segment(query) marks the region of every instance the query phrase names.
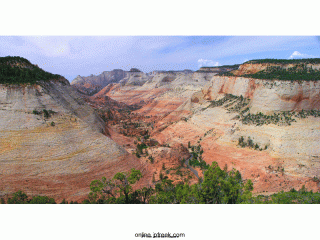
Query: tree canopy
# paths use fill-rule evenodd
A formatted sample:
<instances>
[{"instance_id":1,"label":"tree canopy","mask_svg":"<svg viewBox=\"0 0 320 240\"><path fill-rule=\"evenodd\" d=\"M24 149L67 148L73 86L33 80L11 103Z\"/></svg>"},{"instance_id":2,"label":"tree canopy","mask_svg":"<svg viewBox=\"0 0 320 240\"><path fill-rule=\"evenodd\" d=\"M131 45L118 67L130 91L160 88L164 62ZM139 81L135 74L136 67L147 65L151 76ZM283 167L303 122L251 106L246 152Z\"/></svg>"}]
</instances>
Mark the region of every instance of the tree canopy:
<instances>
[{"instance_id":1,"label":"tree canopy","mask_svg":"<svg viewBox=\"0 0 320 240\"><path fill-rule=\"evenodd\" d=\"M0 84L34 84L39 81L43 81L55 79L58 80L62 78L62 76L57 74L53 74L45 71L37 66L30 63L27 59L19 57L14 57L9 56L5 57L0 57Z\"/></svg>"}]
</instances>

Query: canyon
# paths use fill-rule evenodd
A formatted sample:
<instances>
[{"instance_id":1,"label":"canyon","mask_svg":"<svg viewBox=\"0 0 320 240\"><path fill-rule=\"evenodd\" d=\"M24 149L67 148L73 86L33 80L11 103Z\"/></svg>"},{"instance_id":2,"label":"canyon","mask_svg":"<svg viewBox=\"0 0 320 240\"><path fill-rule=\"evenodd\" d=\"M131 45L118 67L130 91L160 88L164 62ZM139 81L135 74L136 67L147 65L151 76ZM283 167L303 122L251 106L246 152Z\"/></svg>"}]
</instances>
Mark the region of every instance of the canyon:
<instances>
[{"instance_id":1,"label":"canyon","mask_svg":"<svg viewBox=\"0 0 320 240\"><path fill-rule=\"evenodd\" d=\"M231 67L209 68L202 68L195 72L173 71L162 71L145 74L142 81L141 71L139 76L131 75L120 81L107 86L93 96L82 96L98 110L109 104L100 100L104 97L133 108L116 120L107 119L107 125L110 130L112 139L122 146L129 152L134 153L138 136L141 140L145 134L159 144L147 149L149 155L159 151L167 154L170 149L175 151L175 157L182 159L189 159L191 151L187 144L194 146L201 145L203 152L203 159L208 165L215 161L222 167L227 166L229 171L234 168L240 171L244 179L251 179L254 184L254 193L267 195L281 191L288 191L293 188L299 189L304 185L308 190L319 191L320 157L319 147L320 127L318 116L310 115L310 111L318 112L320 108L320 96L319 81L308 81L304 80L294 81L260 79L244 76L248 74L253 74L264 70L271 66L280 66L284 69L295 67L300 64L291 63L287 64L259 63L251 62ZM180 164L172 156L160 157L155 157L156 164L151 164L156 178L161 173L165 175L169 172L168 167L162 168L163 165L174 168L173 163ZM239 142L240 138L254 142L257 147L240 147ZM186 169L186 175L190 175L191 181L196 181L197 177L189 166L183 165ZM248 117L271 119L279 119L274 122L258 120L254 122L247 122ZM203 175L202 170L196 167L198 178ZM317 70L318 64L307 64L307 66ZM304 110L308 115L298 115ZM148 162L147 156L140 156ZM167 174L171 180L171 175Z\"/></svg>"},{"instance_id":2,"label":"canyon","mask_svg":"<svg viewBox=\"0 0 320 240\"><path fill-rule=\"evenodd\" d=\"M0 176L1 182L0 197L6 196L18 190L22 190L31 195L46 195L55 198L59 203L62 199L80 201L87 197L90 190L90 181L104 177L111 178L116 172L124 172L134 168L142 172L143 177L135 186L136 188L153 186L166 176L175 183L183 182L196 183L203 177L204 169L190 164L193 152L199 147L202 157L206 164L216 161L221 168L238 169L245 180L252 179L255 195L268 195L281 191L288 191L293 188L300 189L303 185L309 190L320 191L320 152L319 148L320 126L320 86L317 80L304 80L294 81L278 79L260 79L248 76L273 67L280 67L284 69L299 67L299 63L278 64L249 61L240 65L201 68L197 71L186 70L178 71L156 71L145 73L133 67L130 71L117 69L86 77L78 76L71 82L63 78L39 81L35 84L0 84ZM307 63L307 67L319 71L319 65ZM28 68L36 67L26 64Z\"/></svg>"}]
</instances>

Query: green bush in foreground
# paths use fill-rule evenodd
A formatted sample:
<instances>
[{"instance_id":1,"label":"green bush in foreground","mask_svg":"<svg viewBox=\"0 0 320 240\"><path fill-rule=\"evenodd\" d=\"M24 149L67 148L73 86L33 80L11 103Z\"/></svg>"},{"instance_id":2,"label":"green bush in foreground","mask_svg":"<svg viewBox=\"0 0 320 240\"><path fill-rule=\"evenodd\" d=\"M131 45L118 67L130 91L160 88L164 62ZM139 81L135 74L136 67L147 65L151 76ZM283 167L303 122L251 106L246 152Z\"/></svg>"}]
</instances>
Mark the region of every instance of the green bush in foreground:
<instances>
[{"instance_id":1,"label":"green bush in foreground","mask_svg":"<svg viewBox=\"0 0 320 240\"><path fill-rule=\"evenodd\" d=\"M311 190L310 192L306 191L304 185L299 191L292 189L288 192L281 191L281 192L274 194L270 196L265 196L261 195L254 198L253 198L251 203L260 204L320 204L320 193L313 193Z\"/></svg>"},{"instance_id":2,"label":"green bush in foreground","mask_svg":"<svg viewBox=\"0 0 320 240\"><path fill-rule=\"evenodd\" d=\"M244 182L239 171L233 170L227 173L226 169L221 169L215 161L205 172L203 180L196 184L190 185L187 183L181 183L175 184L165 176L162 175L160 182L156 183L154 188L145 188L133 190L133 186L142 176L140 170L131 169L131 171L126 173L117 173L113 178L108 180L105 178L93 181L90 186L91 191L87 199L82 203L149 203L158 204L181 203L241 203L252 198L251 192L253 188L251 180Z\"/></svg>"},{"instance_id":3,"label":"green bush in foreground","mask_svg":"<svg viewBox=\"0 0 320 240\"><path fill-rule=\"evenodd\" d=\"M111 179L102 178L102 180L94 180L90 185L91 191L87 198L81 203L86 204L147 204L225 204L316 204L320 204L320 193L307 192L304 186L299 190L292 189L288 192L280 192L270 196L260 195L256 197L252 197L253 184L251 180L244 181L239 171L235 170L227 171L227 167L221 169L215 161L204 173L204 177L196 184L181 183L175 184L165 176L162 176L162 180L153 187L133 188L134 184L138 182L142 176L139 170L132 169L128 172L124 173L118 173ZM54 199L46 196L36 196L29 198L23 191L18 191L6 200L1 197L1 204L7 203L10 204L52 204L56 203ZM64 198L60 204L69 204ZM74 204L78 202L71 201L70 204Z\"/></svg>"},{"instance_id":4,"label":"green bush in foreground","mask_svg":"<svg viewBox=\"0 0 320 240\"><path fill-rule=\"evenodd\" d=\"M28 197L27 194L21 191L19 191L15 193L14 192L13 196L8 198L6 202L6 203L11 204L54 204L56 203L54 199L46 196L35 196L31 198ZM1 202L1 203L5 203L5 201L2 197Z\"/></svg>"}]
</instances>

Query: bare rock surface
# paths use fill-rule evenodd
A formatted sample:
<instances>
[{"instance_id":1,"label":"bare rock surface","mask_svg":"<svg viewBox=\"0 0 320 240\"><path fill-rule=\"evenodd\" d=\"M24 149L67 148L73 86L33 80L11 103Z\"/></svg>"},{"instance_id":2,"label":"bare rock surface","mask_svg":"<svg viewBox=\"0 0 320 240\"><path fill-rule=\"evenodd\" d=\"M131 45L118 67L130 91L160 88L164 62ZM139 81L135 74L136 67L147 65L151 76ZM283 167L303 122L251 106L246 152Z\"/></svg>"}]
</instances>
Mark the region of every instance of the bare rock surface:
<instances>
[{"instance_id":1,"label":"bare rock surface","mask_svg":"<svg viewBox=\"0 0 320 240\"><path fill-rule=\"evenodd\" d=\"M252 99L250 112L255 113L260 112L268 114L281 111L299 111L303 109L306 110L320 110L320 81L294 81L266 80L238 77L222 77L218 76L212 78L211 83L206 86L202 91L202 98L209 100L217 99L222 94L232 94L237 96L241 96Z\"/></svg>"},{"instance_id":2,"label":"bare rock surface","mask_svg":"<svg viewBox=\"0 0 320 240\"><path fill-rule=\"evenodd\" d=\"M43 194L55 197L58 201L63 199L80 200L88 195L90 181L106 176L112 177L116 172L130 170L132 166L143 171L144 167L136 158L129 154L115 142L103 134L106 130L106 125L91 107L87 105L77 92L69 86L68 82L46 81L38 85L26 86L0 86L0 177L1 181L0 192L2 196L18 190L22 190L29 194ZM49 111L50 116L44 116L43 109Z\"/></svg>"}]
</instances>

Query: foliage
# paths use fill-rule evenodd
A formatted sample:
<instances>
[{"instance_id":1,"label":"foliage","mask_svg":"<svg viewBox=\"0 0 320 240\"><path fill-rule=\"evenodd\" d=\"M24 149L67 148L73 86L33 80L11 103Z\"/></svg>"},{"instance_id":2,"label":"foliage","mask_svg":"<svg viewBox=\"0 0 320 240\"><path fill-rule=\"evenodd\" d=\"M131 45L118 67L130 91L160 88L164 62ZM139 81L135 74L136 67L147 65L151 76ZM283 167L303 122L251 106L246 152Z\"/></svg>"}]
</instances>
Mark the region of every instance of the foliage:
<instances>
[{"instance_id":1,"label":"foliage","mask_svg":"<svg viewBox=\"0 0 320 240\"><path fill-rule=\"evenodd\" d=\"M148 159L150 160L150 163L154 163L154 159L151 154Z\"/></svg>"},{"instance_id":2,"label":"foliage","mask_svg":"<svg viewBox=\"0 0 320 240\"><path fill-rule=\"evenodd\" d=\"M135 153L138 158L142 157L140 156L143 155L143 149L147 149L149 147L144 143L140 143L142 144L138 143L137 146L136 152Z\"/></svg>"},{"instance_id":3,"label":"foliage","mask_svg":"<svg viewBox=\"0 0 320 240\"><path fill-rule=\"evenodd\" d=\"M266 144L264 148L259 148L261 147L257 144L259 143L254 143L250 136L248 137L247 141L245 140L243 136L241 136L238 140L238 145L243 148L246 147L253 148L251 149L257 150L261 150L259 151L265 150L267 149L267 145Z\"/></svg>"},{"instance_id":4,"label":"foliage","mask_svg":"<svg viewBox=\"0 0 320 240\"><path fill-rule=\"evenodd\" d=\"M34 111L32 113L36 115L40 115L42 113L36 110L32 110Z\"/></svg>"},{"instance_id":5,"label":"foliage","mask_svg":"<svg viewBox=\"0 0 320 240\"><path fill-rule=\"evenodd\" d=\"M230 94L226 94L224 97L218 100L214 100L210 102L212 103L207 107L218 107L224 105L226 103L235 102L239 97L240 99L240 97Z\"/></svg>"},{"instance_id":6,"label":"foliage","mask_svg":"<svg viewBox=\"0 0 320 240\"><path fill-rule=\"evenodd\" d=\"M215 66L204 66L200 68L205 68L203 69L208 68L237 68L241 65L239 64L235 64L233 65L229 65Z\"/></svg>"},{"instance_id":7,"label":"foliage","mask_svg":"<svg viewBox=\"0 0 320 240\"><path fill-rule=\"evenodd\" d=\"M32 204L52 204L56 203L54 199L52 198L50 198L46 196L36 196L32 198L29 203Z\"/></svg>"},{"instance_id":8,"label":"foliage","mask_svg":"<svg viewBox=\"0 0 320 240\"><path fill-rule=\"evenodd\" d=\"M126 203L124 204L133 203L139 203L139 197L144 194L144 191L140 190L140 195L135 191L132 190L132 185L136 183L142 176L141 172L133 168L128 172L119 172L115 174L113 178L108 180L104 177L100 180L95 180L91 182L90 187L91 191L88 196L90 203Z\"/></svg>"},{"instance_id":9,"label":"foliage","mask_svg":"<svg viewBox=\"0 0 320 240\"><path fill-rule=\"evenodd\" d=\"M11 198L8 198L7 203L10 204L52 204L56 203L54 199L46 196L35 196L29 199L29 197L24 192L21 191L15 192Z\"/></svg>"},{"instance_id":10,"label":"foliage","mask_svg":"<svg viewBox=\"0 0 320 240\"><path fill-rule=\"evenodd\" d=\"M300 64L304 63L305 64L319 64L320 62L320 58L309 58L305 59L257 59L248 61L243 63L244 64L257 64L266 63L283 64Z\"/></svg>"},{"instance_id":11,"label":"foliage","mask_svg":"<svg viewBox=\"0 0 320 240\"><path fill-rule=\"evenodd\" d=\"M218 76L234 76L234 75L231 71L229 72L223 72L218 74Z\"/></svg>"},{"instance_id":12,"label":"foliage","mask_svg":"<svg viewBox=\"0 0 320 240\"><path fill-rule=\"evenodd\" d=\"M39 81L43 81L55 79L58 80L62 78L62 76L55 74L50 73L43 70L37 66L32 64L26 59L19 57L12 57L9 56L5 57L0 57L0 84L35 84Z\"/></svg>"},{"instance_id":13,"label":"foliage","mask_svg":"<svg viewBox=\"0 0 320 240\"><path fill-rule=\"evenodd\" d=\"M43 114L45 118L50 118L53 114L57 113L56 112L52 110L48 110L44 109L41 111L33 110L32 113L36 115L40 115Z\"/></svg>"},{"instance_id":14,"label":"foliage","mask_svg":"<svg viewBox=\"0 0 320 240\"><path fill-rule=\"evenodd\" d=\"M10 204L23 204L28 203L28 198L27 194L23 193L25 192L19 191L13 194L12 198L8 198L7 203Z\"/></svg>"},{"instance_id":15,"label":"foliage","mask_svg":"<svg viewBox=\"0 0 320 240\"><path fill-rule=\"evenodd\" d=\"M229 172L225 169L221 169L215 161L208 168L204 175L203 181L193 185L189 185L186 183L173 184L172 180L160 173L161 182L156 183L155 188L147 187L133 191L132 184L136 183L142 176L140 171L132 169L127 173L117 173L112 179L108 180L104 178L101 180L94 180L90 186L91 191L87 200L82 203L155 203L159 204L180 203L239 203L250 200L251 196L251 192L253 189L252 183L249 179L246 183L243 182L240 172L233 169Z\"/></svg>"},{"instance_id":16,"label":"foliage","mask_svg":"<svg viewBox=\"0 0 320 240\"><path fill-rule=\"evenodd\" d=\"M165 170L166 169L165 164L166 163L163 163L162 168L162 170Z\"/></svg>"},{"instance_id":17,"label":"foliage","mask_svg":"<svg viewBox=\"0 0 320 240\"><path fill-rule=\"evenodd\" d=\"M299 112L294 112L284 111L276 113L272 115L266 115L262 113L252 114L248 113L247 115L243 115L239 116L243 124L253 124L257 126L260 126L266 124L274 124L282 126L290 126L292 122L296 122L296 118L305 118L311 116L316 117L320 117L320 111L316 110L303 110Z\"/></svg>"},{"instance_id":18,"label":"foliage","mask_svg":"<svg viewBox=\"0 0 320 240\"><path fill-rule=\"evenodd\" d=\"M227 165L222 169L218 166L217 162L213 162L204 174L203 179L198 183L190 185L187 182L174 184L167 176L162 176L162 180L153 187L145 187L133 190L132 186L143 176L139 170L132 169L126 173L121 172L114 175L112 179L101 178L103 180L94 180L90 185L91 192L88 196L82 203L85 204L103 204L107 203L120 204L126 203L135 204L139 203L145 204L149 203L156 204L237 204L241 203L248 204L320 204L320 192L315 193L306 190L305 185L299 190L292 189L288 192L283 191L269 196L260 195L255 197L252 196L253 184L250 179L244 181L239 171L233 169L227 172ZM18 191L6 200L8 204L52 204L56 203L53 198L45 196L36 196L29 198L23 191ZM64 198L60 204L69 204ZM5 198L1 198L1 204L6 203ZM77 202L71 201L70 204L76 204Z\"/></svg>"},{"instance_id":19,"label":"foliage","mask_svg":"<svg viewBox=\"0 0 320 240\"><path fill-rule=\"evenodd\" d=\"M316 117L320 117L320 110L302 110L299 112L292 111L292 112L288 111L274 112L273 114L267 115L260 112L252 115L249 111L250 109L249 105L251 100L242 96L237 96L230 94L226 94L222 99L216 100L211 101L211 104L207 107L222 107L226 109L230 113L236 113L240 114L236 116L235 119L239 119L242 123L248 125L253 124L251 125L261 126L267 124L273 124L281 126L291 126L292 122L296 122L296 118L305 118L311 116Z\"/></svg>"},{"instance_id":20,"label":"foliage","mask_svg":"<svg viewBox=\"0 0 320 240\"><path fill-rule=\"evenodd\" d=\"M290 80L294 81L299 80L311 81L316 80L320 80L320 71L316 70L315 71L312 67L308 67L305 65L298 65L293 67L287 68L283 68L279 66L270 66L265 69L254 74L246 74L242 76L246 77L259 79L280 80Z\"/></svg>"},{"instance_id":21,"label":"foliage","mask_svg":"<svg viewBox=\"0 0 320 240\"><path fill-rule=\"evenodd\" d=\"M0 63L1 65L6 64L14 64L18 63L23 64L31 65L30 61L24 58L17 56L8 56L4 57L0 57Z\"/></svg>"},{"instance_id":22,"label":"foliage","mask_svg":"<svg viewBox=\"0 0 320 240\"><path fill-rule=\"evenodd\" d=\"M197 146L192 146L192 150L191 154L192 156L190 160L189 161L189 165L195 167L200 167L202 170L207 169L208 169L209 165L204 161L202 157L203 149L202 149L200 144Z\"/></svg>"},{"instance_id":23,"label":"foliage","mask_svg":"<svg viewBox=\"0 0 320 240\"><path fill-rule=\"evenodd\" d=\"M278 64L278 66L268 66L266 69L253 74L247 74L241 75L244 77L260 79L279 80L289 80L294 81L298 80L299 81L304 80L309 81L316 80L320 80L320 71L314 70L310 64L320 64L320 58L309 58L307 59L261 59L251 60L242 64ZM235 76L232 72L219 73L220 76ZM292 67L286 67L282 65L291 64L296 65Z\"/></svg>"},{"instance_id":24,"label":"foliage","mask_svg":"<svg viewBox=\"0 0 320 240\"><path fill-rule=\"evenodd\" d=\"M246 201L251 197L251 192L253 189L251 180L244 183L239 172L233 169L233 170L229 172L221 169L216 162L213 162L204 174L204 180L196 184L190 185L186 183L179 183L174 185L171 180L164 178L161 182L156 184L155 189L155 194L150 199L150 203L164 204L171 203L227 203L231 204Z\"/></svg>"},{"instance_id":25,"label":"foliage","mask_svg":"<svg viewBox=\"0 0 320 240\"><path fill-rule=\"evenodd\" d=\"M281 192L274 194L270 196L264 196L260 195L252 199L252 203L259 204L257 203L270 204L320 204L320 193L313 193L311 190L310 192L306 191L305 187L304 186L299 190L292 189L288 192L281 191Z\"/></svg>"}]
</instances>

